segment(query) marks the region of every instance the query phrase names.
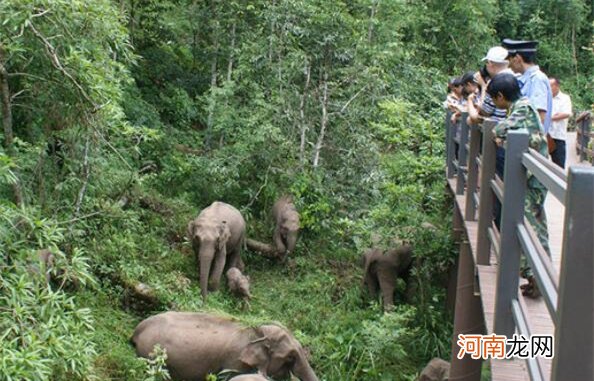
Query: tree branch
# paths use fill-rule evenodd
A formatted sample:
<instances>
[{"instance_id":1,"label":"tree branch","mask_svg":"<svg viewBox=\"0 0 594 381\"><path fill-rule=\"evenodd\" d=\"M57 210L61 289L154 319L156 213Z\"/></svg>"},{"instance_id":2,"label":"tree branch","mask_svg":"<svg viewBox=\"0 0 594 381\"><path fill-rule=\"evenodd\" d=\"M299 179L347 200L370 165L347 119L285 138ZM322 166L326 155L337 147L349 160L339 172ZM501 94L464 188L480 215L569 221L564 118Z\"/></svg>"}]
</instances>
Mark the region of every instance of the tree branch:
<instances>
[{"instance_id":1,"label":"tree branch","mask_svg":"<svg viewBox=\"0 0 594 381\"><path fill-rule=\"evenodd\" d=\"M89 155L90 139L88 136L85 145L84 154L82 174L83 178L83 184L80 189L78 194L77 199L75 206L75 210L74 217L76 218L79 214L83 199L87 188L90 175L89 159Z\"/></svg>"},{"instance_id":2,"label":"tree branch","mask_svg":"<svg viewBox=\"0 0 594 381\"><path fill-rule=\"evenodd\" d=\"M65 75L70 81L77 89L82 96L93 108L92 113L94 113L104 106L96 105L84 89L78 82L64 67L61 63L56 51L54 47L45 36L40 33L30 21L29 26L38 39L41 40L45 47L47 53L53 66Z\"/></svg>"},{"instance_id":3,"label":"tree branch","mask_svg":"<svg viewBox=\"0 0 594 381\"><path fill-rule=\"evenodd\" d=\"M305 151L306 135L308 128L305 118L305 105L306 101L307 93L309 87L311 75L311 67L308 62L306 64L305 72L306 76L306 80L300 102L299 112L300 112L301 129L300 150L300 163L302 168L305 161Z\"/></svg>"},{"instance_id":4,"label":"tree branch","mask_svg":"<svg viewBox=\"0 0 594 381\"><path fill-rule=\"evenodd\" d=\"M249 209L251 206L255 201L261 192L266 186L268 181L268 174L270 170L271 166L269 166L266 171L265 176L264 182L263 183L258 190L254 196L250 201L245 207L245 209Z\"/></svg>"},{"instance_id":5,"label":"tree branch","mask_svg":"<svg viewBox=\"0 0 594 381\"><path fill-rule=\"evenodd\" d=\"M320 151L323 145L323 142L328 122L328 117L329 115L327 111L328 101L328 75L327 71L324 71L323 82L323 93L321 101L322 113L321 120L321 124L320 131L317 142L315 146L313 163L313 167L316 168L319 164Z\"/></svg>"},{"instance_id":6,"label":"tree branch","mask_svg":"<svg viewBox=\"0 0 594 381\"><path fill-rule=\"evenodd\" d=\"M128 168L128 169L133 170L133 168L123 157L119 152L98 130L94 129L94 130L99 136L106 144L122 161Z\"/></svg>"},{"instance_id":7,"label":"tree branch","mask_svg":"<svg viewBox=\"0 0 594 381\"><path fill-rule=\"evenodd\" d=\"M12 94L10 98L11 102L15 100L17 97L26 91L24 88L23 90L21 90L16 93Z\"/></svg>"},{"instance_id":8,"label":"tree branch","mask_svg":"<svg viewBox=\"0 0 594 381\"><path fill-rule=\"evenodd\" d=\"M347 101L339 111L330 113L330 115L341 114L345 111L352 102L366 89L368 85L365 85L355 94Z\"/></svg>"}]
</instances>

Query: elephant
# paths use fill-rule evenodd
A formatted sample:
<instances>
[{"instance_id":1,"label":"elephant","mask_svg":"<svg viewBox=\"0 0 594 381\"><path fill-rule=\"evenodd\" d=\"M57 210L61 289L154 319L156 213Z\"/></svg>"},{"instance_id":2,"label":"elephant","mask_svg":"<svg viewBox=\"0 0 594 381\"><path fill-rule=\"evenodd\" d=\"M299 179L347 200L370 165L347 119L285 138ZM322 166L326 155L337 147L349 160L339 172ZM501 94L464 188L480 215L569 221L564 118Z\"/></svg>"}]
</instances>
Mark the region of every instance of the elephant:
<instances>
[{"instance_id":1,"label":"elephant","mask_svg":"<svg viewBox=\"0 0 594 381\"><path fill-rule=\"evenodd\" d=\"M242 373L257 371L263 376L284 379L291 373L303 381L319 381L307 360L306 353L300 344L287 329L275 324L270 324L253 327L246 327L231 319L205 313L179 312L166 312L145 319L137 326L131 339L138 356L147 358L157 343L165 349L167 356L166 364L173 380L202 381L208 373L217 373L223 369L232 370Z\"/></svg>"},{"instance_id":2,"label":"elephant","mask_svg":"<svg viewBox=\"0 0 594 381\"><path fill-rule=\"evenodd\" d=\"M237 296L242 297L246 299L251 299L250 286L250 277L245 275L236 267L231 267L226 273L229 288L231 292Z\"/></svg>"},{"instance_id":3,"label":"elephant","mask_svg":"<svg viewBox=\"0 0 594 381\"><path fill-rule=\"evenodd\" d=\"M378 293L378 286L381 291L384 311L389 311L393 308L394 302L394 294L397 278L400 277L407 280L412 261L412 247L409 245L402 245L395 249L389 249L384 253L382 249L375 248L367 250L364 254L362 260L364 267L363 287L366 287L373 298L376 298Z\"/></svg>"},{"instance_id":4,"label":"elephant","mask_svg":"<svg viewBox=\"0 0 594 381\"><path fill-rule=\"evenodd\" d=\"M245 374L247 375L242 375L236 376L230 379L229 381L269 381L269 379L259 374Z\"/></svg>"},{"instance_id":5,"label":"elephant","mask_svg":"<svg viewBox=\"0 0 594 381\"><path fill-rule=\"evenodd\" d=\"M235 267L243 269L243 263L240 256L242 246L244 245L246 224L240 212L232 206L223 202L215 201L208 207L201 211L197 218L189 222L187 230L188 237L191 242L199 264L199 272L201 293L203 301L205 301L209 290L215 291L219 289L221 276L226 267Z\"/></svg>"},{"instance_id":6,"label":"elephant","mask_svg":"<svg viewBox=\"0 0 594 381\"><path fill-rule=\"evenodd\" d=\"M446 361L439 358L433 358L422 371L417 381L448 381L449 377L450 363Z\"/></svg>"},{"instance_id":7,"label":"elephant","mask_svg":"<svg viewBox=\"0 0 594 381\"><path fill-rule=\"evenodd\" d=\"M291 196L286 196L286 195L279 198L273 205L273 217L275 224L275 228L273 238L277 251L283 260L294 251L296 244L300 225L299 218L299 214L295 207Z\"/></svg>"},{"instance_id":8,"label":"elephant","mask_svg":"<svg viewBox=\"0 0 594 381\"><path fill-rule=\"evenodd\" d=\"M40 270L44 275L46 285L49 285L52 279L52 271L54 271L55 263L55 256L51 251L47 249L37 251L37 258L40 263Z\"/></svg>"}]
</instances>

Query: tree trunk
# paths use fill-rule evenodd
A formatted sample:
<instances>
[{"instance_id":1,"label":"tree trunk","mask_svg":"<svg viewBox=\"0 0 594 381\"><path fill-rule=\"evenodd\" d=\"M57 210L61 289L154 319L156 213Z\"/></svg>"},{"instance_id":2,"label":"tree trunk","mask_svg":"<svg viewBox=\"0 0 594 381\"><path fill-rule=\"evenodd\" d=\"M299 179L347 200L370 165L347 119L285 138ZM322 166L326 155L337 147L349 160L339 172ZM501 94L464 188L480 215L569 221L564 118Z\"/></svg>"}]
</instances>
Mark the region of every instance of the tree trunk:
<instances>
[{"instance_id":1,"label":"tree trunk","mask_svg":"<svg viewBox=\"0 0 594 381\"><path fill-rule=\"evenodd\" d=\"M275 259L280 257L280 254L273 245L268 244L264 243L248 238L246 241L246 246L251 250L256 251L262 254L266 257Z\"/></svg>"},{"instance_id":2,"label":"tree trunk","mask_svg":"<svg viewBox=\"0 0 594 381\"><path fill-rule=\"evenodd\" d=\"M231 35L231 40L229 57L229 61L227 71L227 82L231 81L234 61L234 54L236 38L236 21L234 21L232 26Z\"/></svg>"},{"instance_id":3,"label":"tree trunk","mask_svg":"<svg viewBox=\"0 0 594 381\"><path fill-rule=\"evenodd\" d=\"M83 183L79 191L75 205L75 209L74 218L78 217L80 212L88 184L89 179L90 175L89 154L90 144L90 137L87 137L84 150L84 156L83 160L82 175Z\"/></svg>"},{"instance_id":4,"label":"tree trunk","mask_svg":"<svg viewBox=\"0 0 594 381\"><path fill-rule=\"evenodd\" d=\"M317 168L319 164L320 152L322 148L326 130L328 122L328 112L327 108L328 104L328 75L326 70L323 76L323 81L322 85L323 89L323 93L321 101L322 112L320 132L318 138L317 142L315 146L315 150L313 162L313 167Z\"/></svg>"},{"instance_id":5,"label":"tree trunk","mask_svg":"<svg viewBox=\"0 0 594 381\"><path fill-rule=\"evenodd\" d=\"M213 0L212 7L213 11L212 14L214 25L211 37L213 48L213 55L211 63L211 72L210 95L211 97L209 106L209 110L207 118L206 144L209 149L212 136L212 129L216 102L214 99L214 91L217 86L217 71L218 63L219 41L219 31L216 9L216 5Z\"/></svg>"},{"instance_id":6,"label":"tree trunk","mask_svg":"<svg viewBox=\"0 0 594 381\"><path fill-rule=\"evenodd\" d=\"M579 76L578 65L577 53L576 44L576 30L575 23L572 27L571 33L572 43L572 55L575 73L576 79L580 79L577 77Z\"/></svg>"},{"instance_id":7,"label":"tree trunk","mask_svg":"<svg viewBox=\"0 0 594 381\"><path fill-rule=\"evenodd\" d=\"M305 117L305 108L307 96L307 92L309 87L311 75L311 68L308 62L305 68L306 80L300 102L300 107L299 109L301 125L300 155L300 164L303 169L305 162L305 153L306 135L308 128Z\"/></svg>"},{"instance_id":8,"label":"tree trunk","mask_svg":"<svg viewBox=\"0 0 594 381\"><path fill-rule=\"evenodd\" d=\"M369 24L368 31L368 42L371 43L373 37L374 25L374 20L376 16L377 10L379 6L380 0L373 0L372 3L371 7Z\"/></svg>"},{"instance_id":9,"label":"tree trunk","mask_svg":"<svg viewBox=\"0 0 594 381\"><path fill-rule=\"evenodd\" d=\"M2 122L4 133L4 146L8 155L12 157L14 153L13 144L14 140L11 95L8 79L8 72L6 68L6 53L3 46L0 44L0 102L1 104L0 109L2 113ZM15 204L20 207L23 203L23 194L19 179L15 173L16 180L12 185Z\"/></svg>"},{"instance_id":10,"label":"tree trunk","mask_svg":"<svg viewBox=\"0 0 594 381\"><path fill-rule=\"evenodd\" d=\"M4 132L4 146L8 153L12 150L13 141L14 139L12 123L11 96L8 80L8 73L5 66L6 60L4 47L0 45L0 87L1 99L2 121Z\"/></svg>"}]
</instances>

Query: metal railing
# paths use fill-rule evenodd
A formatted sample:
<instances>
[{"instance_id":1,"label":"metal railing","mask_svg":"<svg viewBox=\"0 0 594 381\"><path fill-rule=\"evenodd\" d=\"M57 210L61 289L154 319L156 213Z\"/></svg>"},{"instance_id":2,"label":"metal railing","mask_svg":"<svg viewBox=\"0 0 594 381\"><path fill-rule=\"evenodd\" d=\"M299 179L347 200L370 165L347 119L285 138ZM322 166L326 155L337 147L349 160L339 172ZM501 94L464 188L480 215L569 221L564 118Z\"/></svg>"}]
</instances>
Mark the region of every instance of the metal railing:
<instances>
[{"instance_id":1,"label":"metal railing","mask_svg":"<svg viewBox=\"0 0 594 381\"><path fill-rule=\"evenodd\" d=\"M497 256L497 278L493 332L511 338L516 332L527 337L537 333L530 324L530 317L522 299L518 299L520 264L521 256L525 255L540 289L550 317L555 327L554 356L551 374L545 374L542 363L535 358L526 360L531 380L594 380L594 167L571 167L567 173L529 146L529 136L525 130L510 130L507 135L503 181L495 174L496 150L493 132L495 122L486 122L479 126L466 126L466 114L462 114L458 161L454 160L453 143L448 141L446 145L447 173L448 179L457 176L455 193L459 195L465 193L465 210L460 212L466 221L477 221L476 265L492 266L491 252ZM525 215L525 206L528 172L537 178L565 207L564 230L560 273L558 278L550 259ZM501 222L498 230L494 222L494 206L496 198L501 204ZM448 140L453 140L453 128L448 112L446 124ZM470 136L468 148L465 140L469 130ZM482 149L478 148L482 138Z\"/></svg>"},{"instance_id":2,"label":"metal railing","mask_svg":"<svg viewBox=\"0 0 594 381\"><path fill-rule=\"evenodd\" d=\"M576 120L576 130L577 134L576 145L576 150L582 161L588 161L594 164L594 151L589 148L589 144L592 139L591 127L592 123L592 118L590 112L587 111L580 114Z\"/></svg>"}]
</instances>

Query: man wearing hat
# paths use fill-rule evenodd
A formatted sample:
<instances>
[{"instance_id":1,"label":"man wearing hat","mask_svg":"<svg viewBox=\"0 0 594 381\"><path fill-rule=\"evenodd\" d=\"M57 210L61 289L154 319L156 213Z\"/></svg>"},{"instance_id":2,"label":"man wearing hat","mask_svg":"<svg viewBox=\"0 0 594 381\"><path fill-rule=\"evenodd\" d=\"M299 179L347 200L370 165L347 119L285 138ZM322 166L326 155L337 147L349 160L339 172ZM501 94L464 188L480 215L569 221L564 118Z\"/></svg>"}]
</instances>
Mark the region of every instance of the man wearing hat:
<instances>
[{"instance_id":1,"label":"man wearing hat","mask_svg":"<svg viewBox=\"0 0 594 381\"><path fill-rule=\"evenodd\" d=\"M513 73L508 67L509 63L507 59L508 51L504 48L500 46L496 46L489 49L486 56L481 60L485 62L485 68L490 78L492 78L501 73ZM506 118L506 109L497 109L490 95L485 92L480 108L474 112L469 107L470 123L475 124L480 122L481 117L488 117L496 121L502 120ZM477 76L478 83L482 89L486 90L487 86L482 76Z\"/></svg>"},{"instance_id":2,"label":"man wearing hat","mask_svg":"<svg viewBox=\"0 0 594 381\"><path fill-rule=\"evenodd\" d=\"M537 110L540 116L546 134L548 134L551 125L552 107L552 101L553 97L548 77L543 73L535 62L538 41L522 41L518 40L504 39L502 43L504 48L508 50L508 59L512 70L521 75L518 79L520 83L522 95L526 96Z\"/></svg>"},{"instance_id":3,"label":"man wearing hat","mask_svg":"<svg viewBox=\"0 0 594 381\"><path fill-rule=\"evenodd\" d=\"M509 63L507 59L508 55L508 51L504 48L500 46L491 47L483 59L485 63L485 67L489 75L492 79L501 74L513 74L513 71L508 67ZM477 113L469 107L470 124L475 124L480 122L481 117L488 117L493 120L499 122L507 118L507 109L497 107L488 92L486 92L482 103ZM496 172L502 179L504 175L504 170L505 148L497 146L496 151ZM499 229L501 220L501 203L496 198L494 206L494 210L495 224ZM487 84L483 84L483 88L487 89Z\"/></svg>"}]
</instances>

